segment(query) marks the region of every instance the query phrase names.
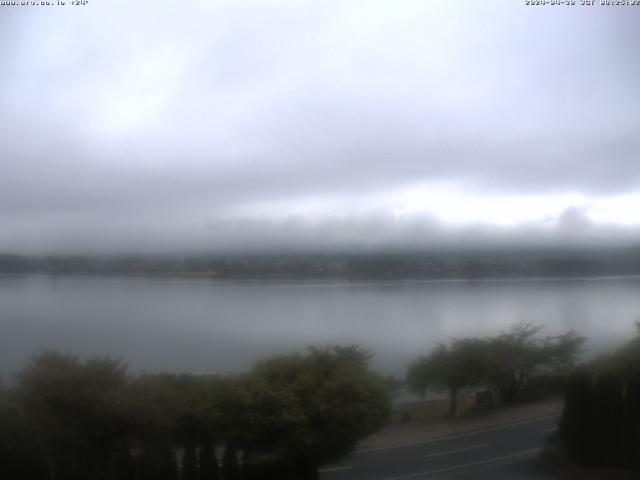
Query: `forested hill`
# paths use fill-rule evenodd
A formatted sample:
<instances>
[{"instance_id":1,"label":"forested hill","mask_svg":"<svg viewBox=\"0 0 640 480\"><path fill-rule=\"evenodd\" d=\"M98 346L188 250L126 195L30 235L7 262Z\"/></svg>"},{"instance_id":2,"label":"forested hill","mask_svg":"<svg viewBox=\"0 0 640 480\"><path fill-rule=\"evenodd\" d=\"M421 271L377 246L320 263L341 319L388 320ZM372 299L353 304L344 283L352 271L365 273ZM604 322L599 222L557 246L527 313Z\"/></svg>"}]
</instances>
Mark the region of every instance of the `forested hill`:
<instances>
[{"instance_id":1,"label":"forested hill","mask_svg":"<svg viewBox=\"0 0 640 480\"><path fill-rule=\"evenodd\" d=\"M192 276L225 279L241 278L270 279L302 278L315 279L417 279L547 277L571 277L609 275L629 275L640 274L640 245L631 248L591 251L461 252L342 254L292 254L169 256L61 256L31 257L7 254L0 255L0 274L24 274L28 273L169 276Z\"/></svg>"}]
</instances>

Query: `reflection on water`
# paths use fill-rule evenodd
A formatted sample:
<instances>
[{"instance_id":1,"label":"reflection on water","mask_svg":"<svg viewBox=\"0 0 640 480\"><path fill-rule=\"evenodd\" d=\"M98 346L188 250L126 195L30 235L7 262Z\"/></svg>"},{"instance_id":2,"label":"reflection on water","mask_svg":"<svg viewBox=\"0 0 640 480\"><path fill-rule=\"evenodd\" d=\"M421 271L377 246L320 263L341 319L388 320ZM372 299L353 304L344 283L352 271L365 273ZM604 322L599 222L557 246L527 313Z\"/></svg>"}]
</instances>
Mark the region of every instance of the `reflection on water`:
<instances>
[{"instance_id":1,"label":"reflection on water","mask_svg":"<svg viewBox=\"0 0 640 480\"><path fill-rule=\"evenodd\" d=\"M572 329L589 338L588 347L592 352L613 346L635 334L634 320L640 320L640 278L613 278L558 280L401 282L393 283L226 283L203 280L85 277L14 276L0 278L0 373L12 373L33 353L45 348L68 350L84 355L108 355L124 358L134 370L225 371L244 369L263 355L320 343L358 343L375 351L374 365L387 372L401 374L410 360L439 342L457 336L492 334L518 321L542 323L549 335Z\"/></svg>"}]
</instances>

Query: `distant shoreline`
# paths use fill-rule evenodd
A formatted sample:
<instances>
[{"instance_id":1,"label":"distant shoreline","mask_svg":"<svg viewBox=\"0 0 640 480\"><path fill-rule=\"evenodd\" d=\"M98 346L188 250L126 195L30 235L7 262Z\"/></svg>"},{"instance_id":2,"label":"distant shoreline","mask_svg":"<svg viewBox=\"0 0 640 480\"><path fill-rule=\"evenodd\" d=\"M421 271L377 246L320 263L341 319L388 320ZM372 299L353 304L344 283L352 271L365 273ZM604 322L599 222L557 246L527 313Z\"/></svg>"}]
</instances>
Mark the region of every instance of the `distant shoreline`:
<instances>
[{"instance_id":1,"label":"distant shoreline","mask_svg":"<svg viewBox=\"0 0 640 480\"><path fill-rule=\"evenodd\" d=\"M521 251L413 253L305 254L178 256L103 256L31 257L16 255L0 254L0 274L94 275L163 278L186 278L215 280L277 282L288 281L353 282L457 282L478 280L501 281L518 281L524 279L578 279L602 277L622 277L640 275L640 247L591 251Z\"/></svg>"},{"instance_id":2,"label":"distant shoreline","mask_svg":"<svg viewBox=\"0 0 640 480\"><path fill-rule=\"evenodd\" d=\"M468 277L446 278L364 278L352 279L341 277L289 277L285 276L245 277L218 277L207 275L195 275L188 272L184 274L176 273L157 274L139 273L120 273L116 272L108 273L69 272L63 273L37 272L12 273L0 272L0 278L15 278L36 277L59 278L123 278L157 280L197 280L223 284L268 285L292 288L309 288L314 287L323 288L358 287L376 286L380 287L389 286L414 286L430 284L494 283L540 283L563 282L596 282L636 280L640 280L640 274L598 275L572 276L524 276L502 277Z\"/></svg>"}]
</instances>

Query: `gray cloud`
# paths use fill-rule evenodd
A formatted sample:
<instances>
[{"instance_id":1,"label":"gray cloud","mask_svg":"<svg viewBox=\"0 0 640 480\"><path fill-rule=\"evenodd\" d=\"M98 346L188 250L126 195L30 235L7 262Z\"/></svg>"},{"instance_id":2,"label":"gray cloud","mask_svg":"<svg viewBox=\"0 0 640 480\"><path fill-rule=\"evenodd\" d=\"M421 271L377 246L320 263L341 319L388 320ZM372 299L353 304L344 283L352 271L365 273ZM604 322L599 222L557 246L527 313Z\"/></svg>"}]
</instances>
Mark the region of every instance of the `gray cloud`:
<instances>
[{"instance_id":1,"label":"gray cloud","mask_svg":"<svg viewBox=\"0 0 640 480\"><path fill-rule=\"evenodd\" d=\"M512 2L456 2L452 5L376 1L364 8L350 2L196 2L179 6L174 2L112 2L76 9L3 8L0 39L8 47L0 52L0 68L7 74L0 95L0 211L0 250L55 251L74 249L86 250L251 248L256 240L275 246L421 245L467 238L470 231L487 241L573 241L578 227L590 242L633 242L638 230L633 218L621 225L591 218L587 204L640 193L639 94L640 58L636 55L638 8L528 8ZM451 224L441 197L425 195L425 211L398 217L395 195L417 184L451 184L468 198L582 194L585 206L568 201L532 220L530 215L501 228L481 215L464 226ZM333 206L299 214L296 209L310 199Z\"/></svg>"}]
</instances>

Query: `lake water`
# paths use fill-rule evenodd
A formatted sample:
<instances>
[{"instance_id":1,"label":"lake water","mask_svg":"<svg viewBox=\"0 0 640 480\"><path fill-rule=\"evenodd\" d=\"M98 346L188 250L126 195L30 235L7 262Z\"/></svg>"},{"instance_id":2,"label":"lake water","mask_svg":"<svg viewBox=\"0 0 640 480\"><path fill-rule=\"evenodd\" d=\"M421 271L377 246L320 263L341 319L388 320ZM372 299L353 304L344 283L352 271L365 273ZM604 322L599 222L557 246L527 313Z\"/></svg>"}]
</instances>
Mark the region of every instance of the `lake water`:
<instances>
[{"instance_id":1,"label":"lake water","mask_svg":"<svg viewBox=\"0 0 640 480\"><path fill-rule=\"evenodd\" d=\"M634 321L640 320L640 277L557 280L396 282L392 283L305 283L219 282L204 280L103 277L57 277L32 275L0 277L0 372L6 376L22 366L30 355L44 349L56 349L84 355L107 355L124 359L133 370L210 371L226 372L248 368L254 361L266 355L301 348L309 344L356 343L374 351L373 365L387 373L402 374L411 359L450 337L492 334L520 321L545 324L544 334L551 335L573 329L588 337L587 351L592 354L630 339L635 333Z\"/></svg>"}]
</instances>

